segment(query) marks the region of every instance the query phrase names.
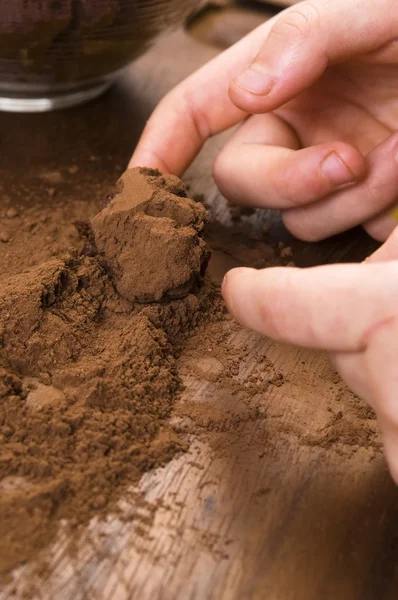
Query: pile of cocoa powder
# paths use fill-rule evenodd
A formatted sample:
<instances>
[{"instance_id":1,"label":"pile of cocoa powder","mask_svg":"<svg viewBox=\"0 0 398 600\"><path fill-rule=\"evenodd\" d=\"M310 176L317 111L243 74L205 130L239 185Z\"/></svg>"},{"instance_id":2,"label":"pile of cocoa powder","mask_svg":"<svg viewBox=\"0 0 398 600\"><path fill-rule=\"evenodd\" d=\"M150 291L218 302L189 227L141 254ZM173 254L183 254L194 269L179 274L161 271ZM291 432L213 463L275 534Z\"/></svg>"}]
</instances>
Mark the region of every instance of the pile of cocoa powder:
<instances>
[{"instance_id":1,"label":"pile of cocoa powder","mask_svg":"<svg viewBox=\"0 0 398 600\"><path fill-rule=\"evenodd\" d=\"M61 519L68 519L69 526L77 526L87 522L93 515L112 508L121 491L138 479L142 473L167 461L186 447L186 441L168 424L172 408L182 388L175 360L189 332L200 323L223 319L225 311L213 286L202 284L209 253L202 236L206 212L202 206L188 199L180 181L149 170L128 171L120 181L118 196L85 228L91 241L83 253L73 252L61 258L55 258L5 281L0 292L0 572L4 574L14 566L30 559L53 537Z\"/></svg>"},{"instance_id":2,"label":"pile of cocoa powder","mask_svg":"<svg viewBox=\"0 0 398 600\"><path fill-rule=\"evenodd\" d=\"M265 409L265 400L288 382L289 374L278 369L261 345L256 353L256 366L247 346L240 342L241 328L227 316L218 289L224 273L237 265L261 267L291 263L292 249L264 242L264 235L237 221L231 229L210 222L204 231L206 214L201 204L188 199L180 180L147 170L127 172L120 180L115 198L91 221L81 222L95 213L94 205L75 202L67 210L52 200L22 208L5 202L0 217L0 230L8 240L0 243L1 290L0 295L0 572L2 577L17 565L37 558L40 551L53 541L62 520L75 533L93 517L116 511L118 501L145 472L163 464L185 449L193 433L223 455L233 451L244 457L248 444L262 452L280 451L280 442L333 449L347 457L361 448L380 453L377 425L372 412L345 390L339 379L325 379L330 388L330 419L308 434L305 418L288 420L281 418L278 403ZM188 397L177 403L187 377L212 382L241 401L239 411L230 403L220 406L217 401L195 402ZM61 173L43 173L44 185L61 189ZM79 216L79 230L86 235L82 242L66 219ZM211 246L212 254L205 274ZM24 265L35 264L24 271Z\"/></svg>"}]
</instances>

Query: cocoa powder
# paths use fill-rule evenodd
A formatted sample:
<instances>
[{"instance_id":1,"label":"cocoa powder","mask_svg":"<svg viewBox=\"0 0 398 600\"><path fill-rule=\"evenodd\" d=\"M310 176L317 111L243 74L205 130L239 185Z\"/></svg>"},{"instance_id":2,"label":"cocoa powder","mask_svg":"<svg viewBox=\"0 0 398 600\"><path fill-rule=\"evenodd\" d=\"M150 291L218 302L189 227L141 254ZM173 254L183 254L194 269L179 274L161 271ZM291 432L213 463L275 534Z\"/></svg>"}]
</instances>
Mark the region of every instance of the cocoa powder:
<instances>
[{"instance_id":1,"label":"cocoa powder","mask_svg":"<svg viewBox=\"0 0 398 600\"><path fill-rule=\"evenodd\" d=\"M116 229L102 229L103 240L97 235L101 228L96 226L125 198L122 191L109 209L80 228L86 235L85 252L65 217L82 219L94 213L93 204L73 204L54 210L53 201L26 207L14 207L5 201L1 225L10 232L11 242L0 256L1 274L0 307L0 571L3 576L19 563L35 560L53 539L63 518L75 535L91 518L117 510L117 502L145 471L168 462L178 452L184 451L193 434L200 437L221 456L235 452L243 458L250 447L260 456L281 450L285 444L313 447L328 453L335 452L337 461L367 447L370 456L381 451L376 420L371 410L344 389L339 378L325 374L331 419L318 414L309 434L305 413L286 420L281 413L280 402L267 404L275 388L291 390L288 374L277 369L266 346L257 343L256 364L239 326L226 315L217 289L226 270L236 266L264 267L287 263L296 254L280 245L270 246L247 225L236 223L232 229L212 223L206 228L206 238L212 253L204 283L201 260L196 263L194 293L185 288L186 297L168 300L167 291L176 287L161 285L155 268L160 256L168 270L175 267L167 247L163 256L141 251L146 238L135 234L136 259L147 269L152 264L155 277L147 277L152 295L164 300L146 304L132 303L131 298L148 301L142 294L142 280L125 260L121 270L117 252L110 254L106 232L112 238ZM199 255L206 262L202 236L204 209L186 199L180 182L153 172L141 171L127 177L140 183L130 189L125 217L129 228L144 217L157 229L162 226L176 235L188 227L193 249L203 248ZM183 390L182 379L209 381L225 393L197 403L189 394L176 404ZM305 367L297 382L305 405ZM125 276L129 292L122 297L119 276ZM120 254L130 238L117 234ZM191 215L183 226L174 208ZM142 192L142 184L149 186L154 205ZM45 175L55 181L56 172ZM20 270L33 263L37 265L25 271ZM159 214L158 198L164 206ZM229 398L240 398L237 406Z\"/></svg>"},{"instance_id":2,"label":"cocoa powder","mask_svg":"<svg viewBox=\"0 0 398 600\"><path fill-rule=\"evenodd\" d=\"M151 302L183 297L199 285L208 263L209 252L203 238L203 234L206 212L202 205L188 199L182 182L172 175L162 176L159 171L137 168L126 171L118 183L118 194L91 222L93 237L92 243L104 258L120 295L133 302Z\"/></svg>"},{"instance_id":3,"label":"cocoa powder","mask_svg":"<svg viewBox=\"0 0 398 600\"><path fill-rule=\"evenodd\" d=\"M3 575L14 566L30 559L53 537L62 518L72 527L86 523L93 515L112 508L121 491L138 479L142 472L162 464L187 445L168 423L172 408L181 390L181 383L176 366L176 358L189 331L201 322L223 318L224 310L218 297L209 284L193 294L184 288L185 298L161 304L135 305L117 292L118 279L113 280L114 266L110 269L103 257L79 255L75 252L49 261L4 281L0 294L0 487L0 571ZM122 195L119 201L135 206L144 182L155 183L160 194L163 189L162 207L171 206L174 211L196 215L199 230L205 214L204 210L186 198L180 183L173 180L181 196L172 195L170 179L162 179L159 173L137 174L130 176L129 196ZM167 263L174 247L167 248L168 234L175 224L170 217L157 215L153 219L157 231L166 233L161 238ZM140 245L138 234L133 237L136 252L155 272L160 250L159 244L154 245L155 255L151 257L151 248L145 238L145 253ZM130 290L140 289L143 274L134 260L128 271ZM185 264L175 263L172 268L170 288L185 282ZM201 256L209 256L204 243L194 228L187 238L194 239ZM154 274L154 297L164 297L163 293L156 293L158 281ZM147 214L151 212L151 200L145 197ZM152 204L156 213L160 201L158 195ZM187 224L176 230L185 236ZM120 242L122 250L126 241L122 236ZM115 234L110 225L109 238ZM130 184L135 176L137 187ZM116 197L110 209L115 210ZM183 273L179 280L179 268Z\"/></svg>"}]
</instances>

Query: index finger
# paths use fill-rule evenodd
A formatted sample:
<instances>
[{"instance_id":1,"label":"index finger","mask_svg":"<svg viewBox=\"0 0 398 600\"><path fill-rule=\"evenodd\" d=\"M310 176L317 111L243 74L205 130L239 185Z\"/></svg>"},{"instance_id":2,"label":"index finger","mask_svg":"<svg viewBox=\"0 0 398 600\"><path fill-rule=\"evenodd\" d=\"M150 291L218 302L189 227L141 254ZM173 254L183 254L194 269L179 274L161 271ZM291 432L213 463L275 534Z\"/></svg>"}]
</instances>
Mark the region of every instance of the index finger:
<instances>
[{"instance_id":1,"label":"index finger","mask_svg":"<svg viewBox=\"0 0 398 600\"><path fill-rule=\"evenodd\" d=\"M351 264L329 265L305 269L277 267L257 271L253 269L237 268L227 273L223 283L223 294L230 311L242 325L276 339L293 344L336 352L358 352L364 350L377 330L397 315L396 305L398 294L398 263L393 261L367 264Z\"/></svg>"},{"instance_id":2,"label":"index finger","mask_svg":"<svg viewBox=\"0 0 398 600\"><path fill-rule=\"evenodd\" d=\"M229 98L229 88L231 79L237 76L255 57L275 21L275 17L256 29L236 44L218 56L185 80L164 97L150 118L146 126L128 167L143 166L157 168L163 172L181 176L199 152L208 138L235 125L245 118L248 114L235 106Z\"/></svg>"}]
</instances>

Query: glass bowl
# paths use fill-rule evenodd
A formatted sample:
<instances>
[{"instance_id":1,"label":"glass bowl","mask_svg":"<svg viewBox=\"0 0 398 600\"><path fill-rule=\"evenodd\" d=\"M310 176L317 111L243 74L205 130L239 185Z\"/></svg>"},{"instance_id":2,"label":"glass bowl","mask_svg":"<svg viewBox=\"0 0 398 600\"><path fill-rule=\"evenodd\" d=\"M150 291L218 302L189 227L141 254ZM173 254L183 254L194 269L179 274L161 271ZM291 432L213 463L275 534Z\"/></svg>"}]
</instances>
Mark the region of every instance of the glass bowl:
<instances>
[{"instance_id":1,"label":"glass bowl","mask_svg":"<svg viewBox=\"0 0 398 600\"><path fill-rule=\"evenodd\" d=\"M150 44L163 32L179 25L202 4L201 0L0 0L0 110L19 112L41 112L71 106L93 99L106 90L125 67L147 49Z\"/></svg>"}]
</instances>

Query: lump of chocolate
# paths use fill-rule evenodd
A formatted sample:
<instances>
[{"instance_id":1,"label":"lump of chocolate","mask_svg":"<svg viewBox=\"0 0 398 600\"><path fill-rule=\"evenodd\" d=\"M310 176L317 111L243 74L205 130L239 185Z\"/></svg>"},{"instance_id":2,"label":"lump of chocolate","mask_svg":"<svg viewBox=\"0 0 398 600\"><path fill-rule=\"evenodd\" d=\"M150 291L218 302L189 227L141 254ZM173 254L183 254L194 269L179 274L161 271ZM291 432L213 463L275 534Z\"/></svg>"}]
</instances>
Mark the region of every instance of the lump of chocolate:
<instances>
[{"instance_id":1,"label":"lump of chocolate","mask_svg":"<svg viewBox=\"0 0 398 600\"><path fill-rule=\"evenodd\" d=\"M203 206L187 198L184 186L178 178L170 175L163 176L159 171L141 168L134 168L126 171L117 184L119 192L106 208L90 221L97 251L104 258L118 293L129 301L142 303L156 302L184 297L197 287L203 277L209 258L209 251L203 237L203 231L206 218L206 212Z\"/></svg>"}]
</instances>

